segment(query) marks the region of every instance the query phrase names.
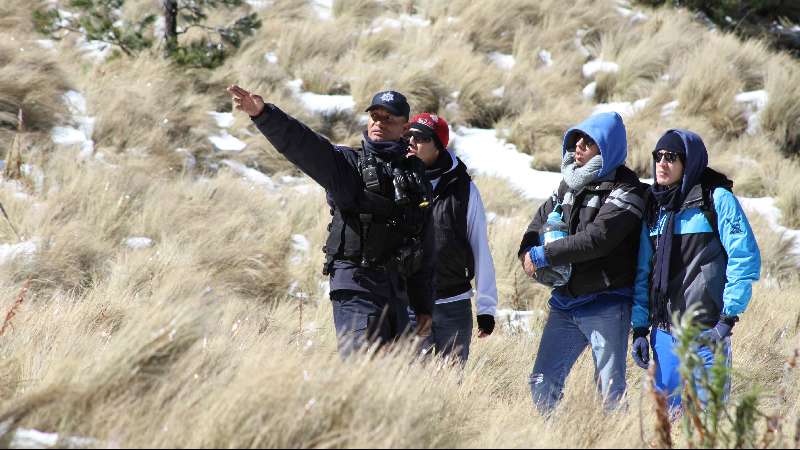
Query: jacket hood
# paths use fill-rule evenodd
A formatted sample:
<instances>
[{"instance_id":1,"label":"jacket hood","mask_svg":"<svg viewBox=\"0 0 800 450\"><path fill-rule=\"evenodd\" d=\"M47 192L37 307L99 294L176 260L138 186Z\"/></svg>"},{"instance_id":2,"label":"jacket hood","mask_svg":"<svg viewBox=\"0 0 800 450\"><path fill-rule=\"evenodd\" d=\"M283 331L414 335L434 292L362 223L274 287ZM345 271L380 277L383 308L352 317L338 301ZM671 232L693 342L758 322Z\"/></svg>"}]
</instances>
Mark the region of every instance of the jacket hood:
<instances>
[{"instance_id":1,"label":"jacket hood","mask_svg":"<svg viewBox=\"0 0 800 450\"><path fill-rule=\"evenodd\" d=\"M701 182L701 180L708 166L708 155L706 147L701 137L695 133L684 129L670 129L664 135L671 133L677 134L681 139L684 145L686 152L684 167L684 173L681 188L681 193L684 198L694 186ZM653 161L653 174L654 180L656 175L656 163Z\"/></svg>"},{"instance_id":2,"label":"jacket hood","mask_svg":"<svg viewBox=\"0 0 800 450\"><path fill-rule=\"evenodd\" d=\"M603 164L599 177L603 178L625 163L627 156L627 143L626 130L621 116L615 112L610 112L593 115L567 131L563 139L562 156L575 147L578 131L591 137L597 144L603 159Z\"/></svg>"}]
</instances>

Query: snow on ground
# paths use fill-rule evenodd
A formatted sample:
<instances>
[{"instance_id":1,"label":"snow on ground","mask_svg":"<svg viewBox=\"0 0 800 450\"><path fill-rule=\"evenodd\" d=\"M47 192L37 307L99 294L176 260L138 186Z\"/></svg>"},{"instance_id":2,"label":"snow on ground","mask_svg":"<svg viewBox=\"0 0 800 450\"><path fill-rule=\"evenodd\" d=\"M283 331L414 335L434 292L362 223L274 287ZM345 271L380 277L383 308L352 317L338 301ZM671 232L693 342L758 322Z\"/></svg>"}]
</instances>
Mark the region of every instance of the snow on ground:
<instances>
[{"instance_id":1,"label":"snow on ground","mask_svg":"<svg viewBox=\"0 0 800 450\"><path fill-rule=\"evenodd\" d=\"M232 126L234 122L234 118L233 113L224 113L211 111L207 113L213 117L218 127L223 128L228 128Z\"/></svg>"},{"instance_id":2,"label":"snow on ground","mask_svg":"<svg viewBox=\"0 0 800 450\"><path fill-rule=\"evenodd\" d=\"M735 101L743 106L748 124L746 132L751 135L757 134L760 129L760 119L761 113L765 108L768 102L769 96L768 92L764 90L759 90L755 91L745 92L739 94L735 97Z\"/></svg>"},{"instance_id":3,"label":"snow on ground","mask_svg":"<svg viewBox=\"0 0 800 450\"><path fill-rule=\"evenodd\" d=\"M312 5L320 19L325 20L329 20L333 18L333 6L334 0L313 0Z\"/></svg>"},{"instance_id":4,"label":"snow on ground","mask_svg":"<svg viewBox=\"0 0 800 450\"><path fill-rule=\"evenodd\" d=\"M0 245L0 265L4 265L20 257L29 257L36 253L38 249L38 240L36 239L31 240L15 244L4 244Z\"/></svg>"},{"instance_id":5,"label":"snow on ground","mask_svg":"<svg viewBox=\"0 0 800 450\"><path fill-rule=\"evenodd\" d=\"M87 111L87 106L85 97L77 91L72 90L67 92L62 96L62 100L67 106L75 126L59 127L54 127L51 133L53 142L59 145L81 145L81 158L91 155L94 150L94 142L92 138L95 122L95 118L88 116Z\"/></svg>"},{"instance_id":6,"label":"snow on ground","mask_svg":"<svg viewBox=\"0 0 800 450\"><path fill-rule=\"evenodd\" d=\"M498 309L496 313L496 322L507 332L532 334L532 320L538 317L544 316L544 310L539 309L532 311L520 311L509 309Z\"/></svg>"},{"instance_id":7,"label":"snow on ground","mask_svg":"<svg viewBox=\"0 0 800 450\"><path fill-rule=\"evenodd\" d=\"M619 71L619 66L617 63L604 61L600 59L595 59L584 64L582 70L583 76L588 79L592 79L599 73L615 73Z\"/></svg>"},{"instance_id":8,"label":"snow on ground","mask_svg":"<svg viewBox=\"0 0 800 450\"><path fill-rule=\"evenodd\" d=\"M55 49L55 41L51 39L40 39L35 41L41 48L46 49Z\"/></svg>"},{"instance_id":9,"label":"snow on ground","mask_svg":"<svg viewBox=\"0 0 800 450\"><path fill-rule=\"evenodd\" d=\"M155 243L152 239L145 237L130 237L125 240L125 245L129 248L134 250L138 250L153 247Z\"/></svg>"},{"instance_id":10,"label":"snow on ground","mask_svg":"<svg viewBox=\"0 0 800 450\"><path fill-rule=\"evenodd\" d=\"M490 176L507 180L513 188L519 192L527 199L544 199L550 197L557 188L561 181L561 174L541 171L536 171L530 167L534 157L519 152L516 146L498 138L494 129L481 129L460 127L455 130L451 147L470 169L479 175Z\"/></svg>"},{"instance_id":11,"label":"snow on ground","mask_svg":"<svg viewBox=\"0 0 800 450\"><path fill-rule=\"evenodd\" d=\"M776 200L770 197L762 198L747 198L737 197L744 209L758 213L765 218L772 229L778 233L785 233L786 237L794 240L794 249L793 253L800 257L800 230L789 229L779 224L783 213L779 209L775 204Z\"/></svg>"},{"instance_id":12,"label":"snow on ground","mask_svg":"<svg viewBox=\"0 0 800 450\"><path fill-rule=\"evenodd\" d=\"M311 244L309 240L303 235L299 234L295 234L291 236L292 251L292 255L290 259L292 263L297 264L301 263L304 257L309 253L311 248Z\"/></svg>"},{"instance_id":13,"label":"snow on ground","mask_svg":"<svg viewBox=\"0 0 800 450\"><path fill-rule=\"evenodd\" d=\"M211 136L208 138L217 149L221 151L240 152L245 149L247 144L223 130L219 135Z\"/></svg>"},{"instance_id":14,"label":"snow on ground","mask_svg":"<svg viewBox=\"0 0 800 450\"><path fill-rule=\"evenodd\" d=\"M240 162L229 160L223 160L222 163L227 166L246 180L256 185L264 187L268 189L275 189L277 184L267 175L262 172L252 168L249 168Z\"/></svg>"},{"instance_id":15,"label":"snow on ground","mask_svg":"<svg viewBox=\"0 0 800 450\"><path fill-rule=\"evenodd\" d=\"M583 97L588 100L594 100L594 99L596 95L597 86L597 82L596 81L592 81L592 82L585 86L582 91Z\"/></svg>"},{"instance_id":16,"label":"snow on ground","mask_svg":"<svg viewBox=\"0 0 800 450\"><path fill-rule=\"evenodd\" d=\"M82 36L79 41L78 48L82 53L84 58L93 60L96 64L105 61L111 53L113 49L112 45L108 43L100 41L87 41Z\"/></svg>"},{"instance_id":17,"label":"snow on ground","mask_svg":"<svg viewBox=\"0 0 800 450\"><path fill-rule=\"evenodd\" d=\"M17 428L13 433L13 437L8 444L10 449L38 449L61 448L82 448L105 447L109 444L102 445L96 440L91 438L75 437L63 437L55 433L47 433L32 429Z\"/></svg>"},{"instance_id":18,"label":"snow on ground","mask_svg":"<svg viewBox=\"0 0 800 450\"><path fill-rule=\"evenodd\" d=\"M273 2L270 0L246 0L246 3L256 10L263 10L272 5Z\"/></svg>"},{"instance_id":19,"label":"snow on ground","mask_svg":"<svg viewBox=\"0 0 800 450\"><path fill-rule=\"evenodd\" d=\"M414 15L403 14L396 18L382 17L374 20L370 29L366 31L366 34L375 33L379 33L387 29L393 29L398 30L416 27L427 27L431 25L431 21L420 16Z\"/></svg>"},{"instance_id":20,"label":"snow on ground","mask_svg":"<svg viewBox=\"0 0 800 450\"><path fill-rule=\"evenodd\" d=\"M619 102L598 104L593 109L593 114L597 114L605 112L616 112L624 118L631 117L646 107L650 99L646 98L645 99L641 99L634 102Z\"/></svg>"},{"instance_id":21,"label":"snow on ground","mask_svg":"<svg viewBox=\"0 0 800 450\"><path fill-rule=\"evenodd\" d=\"M302 91L303 80L299 79L291 80L286 84L309 112L320 114L332 114L338 112L349 112L353 110L355 106L355 102L352 96L348 95L325 95Z\"/></svg>"},{"instance_id":22,"label":"snow on ground","mask_svg":"<svg viewBox=\"0 0 800 450\"><path fill-rule=\"evenodd\" d=\"M553 62L552 55L549 51L545 50L540 50L539 54L538 55L540 60L548 67L552 66L554 64Z\"/></svg>"},{"instance_id":23,"label":"snow on ground","mask_svg":"<svg viewBox=\"0 0 800 450\"><path fill-rule=\"evenodd\" d=\"M277 64L278 62L278 57L276 53L274 52L269 52L265 53L264 58L268 63L273 64Z\"/></svg>"},{"instance_id":24,"label":"snow on ground","mask_svg":"<svg viewBox=\"0 0 800 450\"><path fill-rule=\"evenodd\" d=\"M505 54L498 52L491 52L488 56L491 61L499 68L505 70L512 70L516 63L515 59L513 55Z\"/></svg>"},{"instance_id":25,"label":"snow on ground","mask_svg":"<svg viewBox=\"0 0 800 450\"><path fill-rule=\"evenodd\" d=\"M676 101L669 102L662 106L661 115L662 118L665 118L673 114L675 111L679 106L679 101L675 100Z\"/></svg>"}]
</instances>

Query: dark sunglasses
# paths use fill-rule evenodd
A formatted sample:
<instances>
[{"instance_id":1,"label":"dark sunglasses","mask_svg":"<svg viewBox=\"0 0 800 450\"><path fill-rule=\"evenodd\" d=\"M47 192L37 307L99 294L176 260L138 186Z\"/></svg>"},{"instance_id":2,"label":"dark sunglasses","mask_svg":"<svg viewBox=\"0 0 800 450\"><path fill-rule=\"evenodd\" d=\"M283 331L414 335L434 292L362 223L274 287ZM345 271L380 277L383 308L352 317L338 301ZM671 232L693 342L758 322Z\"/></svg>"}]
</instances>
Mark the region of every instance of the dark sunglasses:
<instances>
[{"instance_id":1,"label":"dark sunglasses","mask_svg":"<svg viewBox=\"0 0 800 450\"><path fill-rule=\"evenodd\" d=\"M432 142L433 138L431 136L427 136L417 133L410 133L405 137L409 140L409 142L412 137L416 143L420 143L423 144Z\"/></svg>"},{"instance_id":2,"label":"dark sunglasses","mask_svg":"<svg viewBox=\"0 0 800 450\"><path fill-rule=\"evenodd\" d=\"M671 164L675 162L680 159L680 155L678 153L665 151L655 151L651 154L653 155L653 159L655 163L659 163L663 160L666 160L666 162Z\"/></svg>"},{"instance_id":3,"label":"dark sunglasses","mask_svg":"<svg viewBox=\"0 0 800 450\"><path fill-rule=\"evenodd\" d=\"M581 133L578 133L576 139L576 145L577 147L577 142L582 139L585 146L589 147L590 146L596 146L596 142L589 136L585 134Z\"/></svg>"}]
</instances>

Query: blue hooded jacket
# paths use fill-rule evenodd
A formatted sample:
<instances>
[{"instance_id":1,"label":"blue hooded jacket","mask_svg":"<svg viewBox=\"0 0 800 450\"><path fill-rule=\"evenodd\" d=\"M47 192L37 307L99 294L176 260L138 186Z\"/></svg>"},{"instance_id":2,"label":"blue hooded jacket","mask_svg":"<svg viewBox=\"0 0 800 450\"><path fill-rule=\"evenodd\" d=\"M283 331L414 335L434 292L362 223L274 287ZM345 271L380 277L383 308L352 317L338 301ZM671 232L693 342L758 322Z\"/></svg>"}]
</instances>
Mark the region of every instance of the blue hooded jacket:
<instances>
[{"instance_id":1,"label":"blue hooded jacket","mask_svg":"<svg viewBox=\"0 0 800 450\"><path fill-rule=\"evenodd\" d=\"M579 124L569 129L564 135L562 150L562 156L575 147L578 132L581 132L591 137L597 144L603 159L603 166L599 175L600 180L605 178L625 163L628 156L626 130L621 116L615 112L607 112L591 116Z\"/></svg>"},{"instance_id":2,"label":"blue hooded jacket","mask_svg":"<svg viewBox=\"0 0 800 450\"><path fill-rule=\"evenodd\" d=\"M670 275L669 294L672 310L682 312L692 305L699 307L701 312L696 319L701 325L712 327L722 316L735 316L741 314L746 310L752 295L752 284L760 278L761 256L753 231L739 202L725 184L732 185L725 177L708 168L708 153L702 139L690 130L672 129L666 132L680 135L686 150L684 175L681 186L683 205L674 219L673 254ZM642 328L651 326L650 301L653 265L654 243L664 230L666 215L664 211L658 211L645 220L641 236L632 320L634 328ZM713 229L705 211L710 210L709 199L713 205L713 212L716 217L717 230ZM710 190L711 200L704 192L704 188ZM654 162L653 167L654 177L656 166Z\"/></svg>"}]
</instances>

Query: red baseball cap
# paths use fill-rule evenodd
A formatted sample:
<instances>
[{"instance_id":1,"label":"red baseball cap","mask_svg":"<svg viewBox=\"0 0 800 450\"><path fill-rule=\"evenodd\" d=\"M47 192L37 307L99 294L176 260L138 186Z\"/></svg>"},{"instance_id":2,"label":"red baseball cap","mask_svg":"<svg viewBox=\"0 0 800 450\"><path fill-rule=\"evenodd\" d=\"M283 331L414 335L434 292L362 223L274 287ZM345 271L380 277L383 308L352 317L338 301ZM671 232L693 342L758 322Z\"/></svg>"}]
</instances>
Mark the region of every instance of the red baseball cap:
<instances>
[{"instance_id":1,"label":"red baseball cap","mask_svg":"<svg viewBox=\"0 0 800 450\"><path fill-rule=\"evenodd\" d=\"M423 135L432 137L441 150L446 149L449 142L449 128L447 122L442 118L435 114L425 113L421 113L412 117L410 121L410 129L420 131Z\"/></svg>"}]
</instances>

